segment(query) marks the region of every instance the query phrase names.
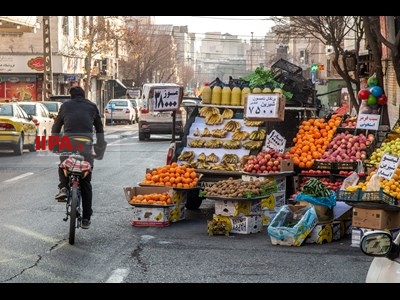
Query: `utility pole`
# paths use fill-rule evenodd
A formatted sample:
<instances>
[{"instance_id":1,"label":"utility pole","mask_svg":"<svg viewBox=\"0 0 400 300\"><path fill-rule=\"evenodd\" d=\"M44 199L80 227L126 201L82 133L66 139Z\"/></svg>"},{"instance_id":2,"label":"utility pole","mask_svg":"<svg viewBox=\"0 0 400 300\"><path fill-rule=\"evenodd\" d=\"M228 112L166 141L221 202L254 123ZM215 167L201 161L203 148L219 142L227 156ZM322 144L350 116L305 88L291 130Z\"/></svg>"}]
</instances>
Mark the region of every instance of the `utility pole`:
<instances>
[{"instance_id":1,"label":"utility pole","mask_svg":"<svg viewBox=\"0 0 400 300\"><path fill-rule=\"evenodd\" d=\"M250 50L250 57L251 65L250 70L253 70L253 32L251 32Z\"/></svg>"},{"instance_id":2,"label":"utility pole","mask_svg":"<svg viewBox=\"0 0 400 300\"><path fill-rule=\"evenodd\" d=\"M43 28L43 45L44 67L44 76L43 80L44 90L44 96L43 100L48 101L53 93L53 83L52 60L51 46L50 27L50 16L43 16L43 20L42 24Z\"/></svg>"}]
</instances>

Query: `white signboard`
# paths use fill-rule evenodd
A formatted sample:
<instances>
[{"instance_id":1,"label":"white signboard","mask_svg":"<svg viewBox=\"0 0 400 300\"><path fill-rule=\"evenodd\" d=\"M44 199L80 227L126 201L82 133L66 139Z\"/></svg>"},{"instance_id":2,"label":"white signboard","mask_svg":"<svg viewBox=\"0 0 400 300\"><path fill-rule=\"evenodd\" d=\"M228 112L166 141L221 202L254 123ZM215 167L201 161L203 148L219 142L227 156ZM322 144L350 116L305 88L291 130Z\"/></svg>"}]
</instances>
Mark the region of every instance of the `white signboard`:
<instances>
[{"instance_id":1,"label":"white signboard","mask_svg":"<svg viewBox=\"0 0 400 300\"><path fill-rule=\"evenodd\" d=\"M277 94L272 93L270 94L248 94L247 96L245 116L250 119L253 118L263 119L274 118L278 118L279 108L279 102L280 94L276 93Z\"/></svg>"},{"instance_id":2,"label":"white signboard","mask_svg":"<svg viewBox=\"0 0 400 300\"><path fill-rule=\"evenodd\" d=\"M358 114L357 125L356 123L356 128L361 129L363 129L378 130L380 121L380 115L374 114Z\"/></svg>"},{"instance_id":3,"label":"white signboard","mask_svg":"<svg viewBox=\"0 0 400 300\"><path fill-rule=\"evenodd\" d=\"M394 173L395 173L400 161L400 158L392 155L386 154L384 154L380 162L377 172L378 175L383 178L387 180L389 180L393 177Z\"/></svg>"},{"instance_id":4,"label":"white signboard","mask_svg":"<svg viewBox=\"0 0 400 300\"><path fill-rule=\"evenodd\" d=\"M272 149L277 151L280 153L284 153L285 149L286 141L286 139L275 130L274 130L269 134L268 134L266 139L266 143L264 147L264 150L269 151L267 150Z\"/></svg>"},{"instance_id":5,"label":"white signboard","mask_svg":"<svg viewBox=\"0 0 400 300\"><path fill-rule=\"evenodd\" d=\"M165 88L155 89L154 92L153 104L154 106L154 111L163 111L168 110L166 111L177 110L179 107L179 87L173 88Z\"/></svg>"}]
</instances>

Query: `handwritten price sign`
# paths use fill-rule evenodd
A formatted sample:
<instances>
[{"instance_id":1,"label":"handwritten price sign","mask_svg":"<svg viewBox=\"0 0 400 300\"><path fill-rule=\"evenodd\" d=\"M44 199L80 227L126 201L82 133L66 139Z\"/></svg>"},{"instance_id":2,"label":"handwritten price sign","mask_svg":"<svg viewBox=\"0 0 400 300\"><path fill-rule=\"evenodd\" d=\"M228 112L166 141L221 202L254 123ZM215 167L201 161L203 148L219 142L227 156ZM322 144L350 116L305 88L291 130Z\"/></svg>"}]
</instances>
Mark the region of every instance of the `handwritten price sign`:
<instances>
[{"instance_id":1,"label":"handwritten price sign","mask_svg":"<svg viewBox=\"0 0 400 300\"><path fill-rule=\"evenodd\" d=\"M379 165L377 172L378 175L383 178L387 180L390 180L393 176L399 164L400 160L400 158L392 155L386 154L384 154Z\"/></svg>"},{"instance_id":2,"label":"handwritten price sign","mask_svg":"<svg viewBox=\"0 0 400 300\"><path fill-rule=\"evenodd\" d=\"M378 129L380 121L380 115L372 114L358 114L357 125L356 123L356 128L361 129L379 130Z\"/></svg>"},{"instance_id":3,"label":"handwritten price sign","mask_svg":"<svg viewBox=\"0 0 400 300\"><path fill-rule=\"evenodd\" d=\"M279 106L280 94L270 93L272 94L248 94L246 102L245 113L246 118L251 119L253 118L258 119L264 119L268 120L270 118L277 118L279 115Z\"/></svg>"}]
</instances>

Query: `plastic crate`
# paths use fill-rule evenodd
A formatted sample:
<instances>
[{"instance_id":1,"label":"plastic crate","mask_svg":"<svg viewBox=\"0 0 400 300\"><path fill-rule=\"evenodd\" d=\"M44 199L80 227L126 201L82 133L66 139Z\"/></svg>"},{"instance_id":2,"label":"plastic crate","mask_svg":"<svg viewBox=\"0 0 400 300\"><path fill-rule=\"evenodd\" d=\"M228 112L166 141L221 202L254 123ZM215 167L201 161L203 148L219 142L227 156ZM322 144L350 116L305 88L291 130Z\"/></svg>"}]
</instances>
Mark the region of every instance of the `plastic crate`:
<instances>
[{"instance_id":1,"label":"plastic crate","mask_svg":"<svg viewBox=\"0 0 400 300\"><path fill-rule=\"evenodd\" d=\"M356 202L360 201L360 199L361 189L357 189L356 191L350 191L338 189L336 192L337 198L337 200L342 201Z\"/></svg>"},{"instance_id":2,"label":"plastic crate","mask_svg":"<svg viewBox=\"0 0 400 300\"><path fill-rule=\"evenodd\" d=\"M356 161L354 162L336 162L335 166L334 166L336 170L348 170L353 171L357 168L358 164L358 162Z\"/></svg>"},{"instance_id":3,"label":"plastic crate","mask_svg":"<svg viewBox=\"0 0 400 300\"><path fill-rule=\"evenodd\" d=\"M314 169L327 170L334 170L336 167L336 163L334 162L328 162L316 160L314 160L314 164L312 168Z\"/></svg>"},{"instance_id":4,"label":"plastic crate","mask_svg":"<svg viewBox=\"0 0 400 300\"><path fill-rule=\"evenodd\" d=\"M271 66L271 70L273 74L274 72L278 71L275 69L281 69L293 74L301 74L302 72L302 68L281 58Z\"/></svg>"}]
</instances>

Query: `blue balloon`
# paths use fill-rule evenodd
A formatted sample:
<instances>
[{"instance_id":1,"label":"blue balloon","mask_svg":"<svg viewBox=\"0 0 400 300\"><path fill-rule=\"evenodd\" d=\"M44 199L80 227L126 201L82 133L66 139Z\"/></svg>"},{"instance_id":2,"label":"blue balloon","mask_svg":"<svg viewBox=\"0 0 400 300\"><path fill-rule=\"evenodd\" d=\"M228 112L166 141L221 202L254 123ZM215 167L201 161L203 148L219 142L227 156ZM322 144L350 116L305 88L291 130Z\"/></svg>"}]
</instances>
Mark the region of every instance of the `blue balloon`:
<instances>
[{"instance_id":1,"label":"blue balloon","mask_svg":"<svg viewBox=\"0 0 400 300\"><path fill-rule=\"evenodd\" d=\"M378 98L379 97L383 94L383 91L381 87L379 86L374 86L370 88L370 91L372 95Z\"/></svg>"}]
</instances>

